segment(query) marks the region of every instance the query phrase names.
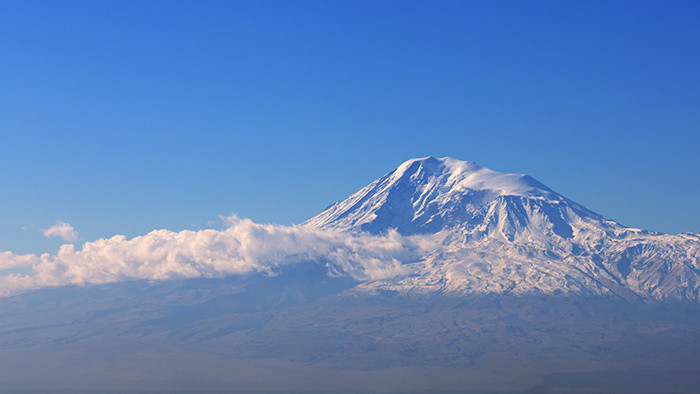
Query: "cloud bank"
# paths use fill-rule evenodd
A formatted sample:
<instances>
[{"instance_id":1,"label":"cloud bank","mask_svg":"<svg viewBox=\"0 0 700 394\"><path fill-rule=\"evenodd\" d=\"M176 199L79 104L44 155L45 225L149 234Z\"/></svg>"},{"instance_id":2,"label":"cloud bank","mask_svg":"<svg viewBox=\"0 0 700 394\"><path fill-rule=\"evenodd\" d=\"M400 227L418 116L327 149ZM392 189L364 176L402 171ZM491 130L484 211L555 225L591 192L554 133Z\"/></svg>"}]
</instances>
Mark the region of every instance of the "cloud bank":
<instances>
[{"instance_id":1,"label":"cloud bank","mask_svg":"<svg viewBox=\"0 0 700 394\"><path fill-rule=\"evenodd\" d=\"M402 236L394 231L381 236L314 229L302 226L288 226L257 224L247 219L227 218L230 226L224 230L180 231L158 230L130 239L120 235L85 243L79 250L72 244L62 245L57 254L27 255L16 255L9 252L0 253L0 270L23 267L31 268L28 274L11 273L0 276L0 294L8 295L25 290L49 286L98 284L140 279L151 280L165 280L203 277L218 278L233 275L244 275L261 272L273 275L283 266L311 261L327 264L331 275L351 277L358 280L383 279L408 273L408 268L404 263L415 260L431 247L424 238Z\"/></svg>"},{"instance_id":2,"label":"cloud bank","mask_svg":"<svg viewBox=\"0 0 700 394\"><path fill-rule=\"evenodd\" d=\"M48 238L51 237L58 237L63 239L64 241L71 242L77 241L80 237L77 231L69 224L62 221L58 221L55 225L47 229L42 230L43 235Z\"/></svg>"}]
</instances>

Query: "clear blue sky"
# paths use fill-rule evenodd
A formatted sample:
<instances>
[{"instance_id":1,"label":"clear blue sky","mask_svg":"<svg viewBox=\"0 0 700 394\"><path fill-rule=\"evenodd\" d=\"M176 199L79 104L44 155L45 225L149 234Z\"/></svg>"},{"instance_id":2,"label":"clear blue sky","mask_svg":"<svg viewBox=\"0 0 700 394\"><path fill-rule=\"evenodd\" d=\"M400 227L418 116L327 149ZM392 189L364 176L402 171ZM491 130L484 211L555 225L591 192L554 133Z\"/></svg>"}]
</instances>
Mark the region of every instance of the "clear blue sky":
<instances>
[{"instance_id":1,"label":"clear blue sky","mask_svg":"<svg viewBox=\"0 0 700 394\"><path fill-rule=\"evenodd\" d=\"M19 252L55 251L61 240L44 238L39 230L62 220L72 224L87 241L120 233L132 237L160 227L175 230L217 226L218 216L234 213L257 221L286 224L300 222L413 157L432 155L472 160L498 171L527 173L571 199L627 225L673 233L700 230L700 5L697 1L409 2L370 1L176 2L121 1L1 1L0 6L0 250Z\"/></svg>"}]
</instances>

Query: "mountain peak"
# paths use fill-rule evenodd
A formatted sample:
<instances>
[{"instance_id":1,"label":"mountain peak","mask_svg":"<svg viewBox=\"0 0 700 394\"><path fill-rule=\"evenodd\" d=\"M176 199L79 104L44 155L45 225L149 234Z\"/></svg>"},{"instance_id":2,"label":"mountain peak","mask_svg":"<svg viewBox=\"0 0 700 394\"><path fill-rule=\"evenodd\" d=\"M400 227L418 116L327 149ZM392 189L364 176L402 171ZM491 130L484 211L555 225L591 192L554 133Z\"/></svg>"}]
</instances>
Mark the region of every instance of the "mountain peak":
<instances>
[{"instance_id":1,"label":"mountain peak","mask_svg":"<svg viewBox=\"0 0 700 394\"><path fill-rule=\"evenodd\" d=\"M416 169L421 168L426 171L430 172L434 172L438 170L445 171L452 173L468 172L472 172L480 170L484 168L474 162L457 160L451 157L436 158L432 156L410 159L401 164L394 172L398 175L401 175L412 169Z\"/></svg>"},{"instance_id":2,"label":"mountain peak","mask_svg":"<svg viewBox=\"0 0 700 394\"><path fill-rule=\"evenodd\" d=\"M565 201L563 197L528 175L503 173L489 169L471 161L462 161L449 157L437 158L430 156L408 160L389 173L344 200L333 205L305 223L314 227L345 229L357 228L374 233L381 233L392 227L405 234L436 232L448 227L456 227L481 224L488 213L490 204L508 197L557 203Z\"/></svg>"},{"instance_id":3,"label":"mountain peak","mask_svg":"<svg viewBox=\"0 0 700 394\"><path fill-rule=\"evenodd\" d=\"M403 163L395 170L385 176L395 180L407 177L420 180L427 184L433 181L444 181L442 186L450 187L452 192L484 191L497 195L507 195L527 197L537 197L558 200L562 198L550 189L530 176L525 174L502 173L482 166L472 161L464 161L449 157L437 158L431 156L427 157L411 159Z\"/></svg>"}]
</instances>

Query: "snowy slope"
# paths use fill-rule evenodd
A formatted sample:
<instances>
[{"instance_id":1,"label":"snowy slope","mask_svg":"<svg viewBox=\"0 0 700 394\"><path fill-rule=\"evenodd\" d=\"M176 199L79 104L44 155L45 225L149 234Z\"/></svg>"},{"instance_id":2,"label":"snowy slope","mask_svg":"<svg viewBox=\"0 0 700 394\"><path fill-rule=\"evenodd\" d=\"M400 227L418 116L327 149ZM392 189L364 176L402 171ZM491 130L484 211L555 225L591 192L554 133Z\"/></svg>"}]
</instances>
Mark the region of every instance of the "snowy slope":
<instances>
[{"instance_id":1,"label":"snowy slope","mask_svg":"<svg viewBox=\"0 0 700 394\"><path fill-rule=\"evenodd\" d=\"M422 260L412 263L409 275L361 284L358 291L394 290L403 293L437 292L455 294L477 293L610 295L631 301L641 299L676 299L697 302L700 298L700 237L696 234L669 235L629 228L595 213L564 197L527 175L499 173L474 163L448 158L427 157L407 161L391 172L342 201L338 202L305 223L309 227L376 233L383 233L393 228L403 235L426 238L439 245Z\"/></svg>"}]
</instances>

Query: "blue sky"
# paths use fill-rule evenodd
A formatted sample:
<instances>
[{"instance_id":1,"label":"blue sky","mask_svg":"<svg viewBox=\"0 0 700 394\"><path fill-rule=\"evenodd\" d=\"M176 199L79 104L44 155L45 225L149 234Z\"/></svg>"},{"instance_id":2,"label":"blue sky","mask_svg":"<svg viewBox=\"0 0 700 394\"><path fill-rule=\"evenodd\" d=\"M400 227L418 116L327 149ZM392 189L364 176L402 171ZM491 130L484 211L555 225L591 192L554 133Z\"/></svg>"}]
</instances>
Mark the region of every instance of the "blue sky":
<instances>
[{"instance_id":1,"label":"blue sky","mask_svg":"<svg viewBox=\"0 0 700 394\"><path fill-rule=\"evenodd\" d=\"M562 194L626 225L668 232L700 231L700 71L700 7L697 2L340 2L336 1L270 2L70 2L0 1L0 162L2 193L0 200L0 249L21 253L54 251L62 241L43 237L41 231L61 220L71 224L86 241L121 233L130 237L160 228L176 230L219 226L218 216L234 213L257 221L285 224L300 222L413 157L446 156L475 161L497 171L527 173Z\"/></svg>"}]
</instances>

